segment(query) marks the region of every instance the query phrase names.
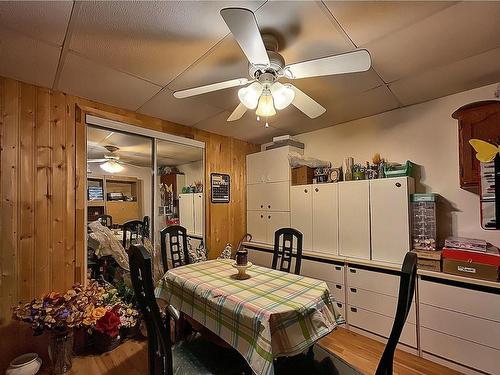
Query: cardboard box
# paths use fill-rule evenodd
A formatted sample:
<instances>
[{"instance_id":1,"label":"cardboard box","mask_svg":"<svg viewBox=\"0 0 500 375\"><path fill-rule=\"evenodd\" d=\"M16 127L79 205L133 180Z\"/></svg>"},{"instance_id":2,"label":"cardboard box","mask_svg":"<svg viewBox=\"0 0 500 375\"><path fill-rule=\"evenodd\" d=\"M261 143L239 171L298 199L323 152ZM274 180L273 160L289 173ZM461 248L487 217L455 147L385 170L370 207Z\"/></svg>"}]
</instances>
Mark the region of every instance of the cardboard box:
<instances>
[{"instance_id":1,"label":"cardboard box","mask_svg":"<svg viewBox=\"0 0 500 375\"><path fill-rule=\"evenodd\" d=\"M312 184L314 176L314 169L306 166L300 166L302 167L292 168L291 173L291 182L292 186L299 185L303 185Z\"/></svg>"},{"instance_id":2,"label":"cardboard box","mask_svg":"<svg viewBox=\"0 0 500 375\"><path fill-rule=\"evenodd\" d=\"M413 250L417 255L417 268L427 270L439 272L441 271L441 251L427 250Z\"/></svg>"},{"instance_id":3,"label":"cardboard box","mask_svg":"<svg viewBox=\"0 0 500 375\"><path fill-rule=\"evenodd\" d=\"M483 264L458 260L444 258L443 263L443 272L457 275L471 278L487 280L492 281L498 281L499 277L499 272L500 268L498 266L494 265Z\"/></svg>"}]
</instances>

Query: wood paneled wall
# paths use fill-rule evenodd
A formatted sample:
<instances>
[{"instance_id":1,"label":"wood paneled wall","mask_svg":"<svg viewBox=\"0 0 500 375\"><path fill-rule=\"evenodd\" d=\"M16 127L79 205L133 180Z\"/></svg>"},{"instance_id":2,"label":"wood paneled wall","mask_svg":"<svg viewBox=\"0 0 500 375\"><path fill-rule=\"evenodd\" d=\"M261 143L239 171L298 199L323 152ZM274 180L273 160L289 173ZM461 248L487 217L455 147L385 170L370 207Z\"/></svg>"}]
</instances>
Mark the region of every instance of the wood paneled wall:
<instances>
[{"instance_id":1,"label":"wood paneled wall","mask_svg":"<svg viewBox=\"0 0 500 375\"><path fill-rule=\"evenodd\" d=\"M208 190L206 196L206 226L205 230L210 257L216 257L229 241L235 246L245 233L246 225L246 190L245 155L259 150L258 146L241 141L154 118L6 78L0 77L0 171L1 175L0 190L1 207L0 220L0 334L2 338L0 346L0 372L14 355L33 348L34 343L25 332L19 333L20 326L10 321L11 307L52 290L62 291L81 279L84 271L81 266L85 255L83 244L85 225L84 209L85 197L82 181L86 176L85 155L85 127L82 122L83 114L87 113L155 130L203 141L206 145L205 186L209 186L210 172L219 172L231 174L231 204L211 204ZM17 335L17 340L10 335Z\"/></svg>"}]
</instances>

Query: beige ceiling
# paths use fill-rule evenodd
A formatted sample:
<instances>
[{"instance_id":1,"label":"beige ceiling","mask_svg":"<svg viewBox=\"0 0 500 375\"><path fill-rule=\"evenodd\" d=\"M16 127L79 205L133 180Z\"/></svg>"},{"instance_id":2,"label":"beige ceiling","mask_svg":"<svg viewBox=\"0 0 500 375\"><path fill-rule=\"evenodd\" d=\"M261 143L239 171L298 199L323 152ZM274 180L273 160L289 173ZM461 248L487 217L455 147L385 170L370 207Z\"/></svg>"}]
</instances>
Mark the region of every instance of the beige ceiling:
<instances>
[{"instance_id":1,"label":"beige ceiling","mask_svg":"<svg viewBox=\"0 0 500 375\"><path fill-rule=\"evenodd\" d=\"M257 1L137 2L0 2L0 75L14 78L175 122L257 143L269 141L275 135L302 133L500 81L500 2L414 2L358 1L346 2L330 1L314 2ZM229 6L245 7L254 11L261 31L273 33L280 41L280 52L288 63L339 53L362 47L369 50L373 60L373 69L364 73L297 80L293 83L327 108L326 114L312 120L291 106L271 119L267 130L249 111L241 120L231 123L224 121L238 103L235 88L186 99L175 99L171 94L176 90L236 78L248 76L247 61L219 14L220 9Z\"/></svg>"}]
</instances>

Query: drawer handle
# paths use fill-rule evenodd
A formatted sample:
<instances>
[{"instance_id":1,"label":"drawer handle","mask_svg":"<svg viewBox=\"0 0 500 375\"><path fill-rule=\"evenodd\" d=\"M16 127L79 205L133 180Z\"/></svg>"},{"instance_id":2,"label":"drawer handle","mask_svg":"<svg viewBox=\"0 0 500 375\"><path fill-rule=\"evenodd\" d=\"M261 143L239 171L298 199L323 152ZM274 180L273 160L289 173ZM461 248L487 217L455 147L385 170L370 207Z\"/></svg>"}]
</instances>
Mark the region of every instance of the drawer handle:
<instances>
[{"instance_id":1,"label":"drawer handle","mask_svg":"<svg viewBox=\"0 0 500 375\"><path fill-rule=\"evenodd\" d=\"M351 312L357 312L357 308L353 307L350 307Z\"/></svg>"},{"instance_id":2,"label":"drawer handle","mask_svg":"<svg viewBox=\"0 0 500 375\"><path fill-rule=\"evenodd\" d=\"M309 191L306 189L304 189L304 193L307 193Z\"/></svg>"},{"instance_id":3,"label":"drawer handle","mask_svg":"<svg viewBox=\"0 0 500 375\"><path fill-rule=\"evenodd\" d=\"M341 267L339 266L335 266L335 270L340 271L341 271Z\"/></svg>"},{"instance_id":4,"label":"drawer handle","mask_svg":"<svg viewBox=\"0 0 500 375\"><path fill-rule=\"evenodd\" d=\"M351 292L356 293L357 291L357 289L355 288L350 288Z\"/></svg>"},{"instance_id":5,"label":"drawer handle","mask_svg":"<svg viewBox=\"0 0 500 375\"><path fill-rule=\"evenodd\" d=\"M337 290L338 289L342 289L342 286L337 284L336 285Z\"/></svg>"},{"instance_id":6,"label":"drawer handle","mask_svg":"<svg viewBox=\"0 0 500 375\"><path fill-rule=\"evenodd\" d=\"M271 207L271 205L268 205L269 210Z\"/></svg>"},{"instance_id":7,"label":"drawer handle","mask_svg":"<svg viewBox=\"0 0 500 375\"><path fill-rule=\"evenodd\" d=\"M271 215L270 216L269 214L268 219L271 219Z\"/></svg>"},{"instance_id":8,"label":"drawer handle","mask_svg":"<svg viewBox=\"0 0 500 375\"><path fill-rule=\"evenodd\" d=\"M400 186L401 188L401 183L397 182L396 184L395 182L395 186L399 188Z\"/></svg>"},{"instance_id":9,"label":"drawer handle","mask_svg":"<svg viewBox=\"0 0 500 375\"><path fill-rule=\"evenodd\" d=\"M351 273L355 273L358 271L355 269L350 268L349 270Z\"/></svg>"},{"instance_id":10,"label":"drawer handle","mask_svg":"<svg viewBox=\"0 0 500 375\"><path fill-rule=\"evenodd\" d=\"M337 301L337 306L340 308L342 308L342 303L338 303Z\"/></svg>"},{"instance_id":11,"label":"drawer handle","mask_svg":"<svg viewBox=\"0 0 500 375\"><path fill-rule=\"evenodd\" d=\"M261 215L259 216L262 218L265 216Z\"/></svg>"},{"instance_id":12,"label":"drawer handle","mask_svg":"<svg viewBox=\"0 0 500 375\"><path fill-rule=\"evenodd\" d=\"M262 208L263 208L263 205L259 206Z\"/></svg>"},{"instance_id":13,"label":"drawer handle","mask_svg":"<svg viewBox=\"0 0 500 375\"><path fill-rule=\"evenodd\" d=\"M319 192L319 189L317 188L315 188L315 192Z\"/></svg>"}]
</instances>

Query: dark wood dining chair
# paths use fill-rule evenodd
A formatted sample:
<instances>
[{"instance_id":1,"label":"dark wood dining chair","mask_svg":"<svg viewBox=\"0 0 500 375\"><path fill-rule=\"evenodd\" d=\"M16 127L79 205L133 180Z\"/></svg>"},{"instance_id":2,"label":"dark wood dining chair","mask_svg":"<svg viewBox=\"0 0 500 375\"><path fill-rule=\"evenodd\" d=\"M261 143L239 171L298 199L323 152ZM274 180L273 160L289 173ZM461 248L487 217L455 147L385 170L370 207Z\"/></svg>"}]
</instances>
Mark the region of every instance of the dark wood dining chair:
<instances>
[{"instance_id":1,"label":"dark wood dining chair","mask_svg":"<svg viewBox=\"0 0 500 375\"><path fill-rule=\"evenodd\" d=\"M113 224L112 216L111 215L103 214L96 217L96 219L104 226L111 228Z\"/></svg>"},{"instance_id":2,"label":"dark wood dining chair","mask_svg":"<svg viewBox=\"0 0 500 375\"><path fill-rule=\"evenodd\" d=\"M399 290L397 307L395 317L390 336L378 365L376 372L376 375L393 375L393 363L394 353L399 340L412 304L414 295L417 267L417 255L412 252L408 252L405 256L401 270Z\"/></svg>"},{"instance_id":3,"label":"dark wood dining chair","mask_svg":"<svg viewBox=\"0 0 500 375\"><path fill-rule=\"evenodd\" d=\"M275 232L274 249L272 264L272 268L275 269L286 272L291 272L292 258L295 257L295 268L294 273L299 275L300 273L302 254L302 248L303 236L301 232L292 228L281 228Z\"/></svg>"},{"instance_id":4,"label":"dark wood dining chair","mask_svg":"<svg viewBox=\"0 0 500 375\"><path fill-rule=\"evenodd\" d=\"M187 240L187 232L184 227L177 225L166 227L160 231L161 253L164 272L168 271L167 241L173 269L174 268L188 264L189 264L189 258Z\"/></svg>"},{"instance_id":5,"label":"dark wood dining chair","mask_svg":"<svg viewBox=\"0 0 500 375\"><path fill-rule=\"evenodd\" d=\"M163 319L155 297L152 273L152 263L150 255L142 244L131 244L129 251L130 275L136 299L147 331L148 347L148 366L150 375L196 374L204 374L221 373L229 375L252 374L252 372L241 355L234 350L215 347L198 335L194 335L193 339L184 341L172 347L170 321L171 317L178 319L171 312L170 306L165 310ZM189 358L196 358L195 362Z\"/></svg>"},{"instance_id":6,"label":"dark wood dining chair","mask_svg":"<svg viewBox=\"0 0 500 375\"><path fill-rule=\"evenodd\" d=\"M139 220L132 220L125 222L122 227L123 235L122 243L123 247L127 250L127 240L129 240L131 244L133 239L138 239L142 238L143 230L143 221Z\"/></svg>"},{"instance_id":7,"label":"dark wood dining chair","mask_svg":"<svg viewBox=\"0 0 500 375\"><path fill-rule=\"evenodd\" d=\"M144 216L142 223L143 223L142 230L142 235L143 237L148 238L150 237L150 217L148 216Z\"/></svg>"}]
</instances>

